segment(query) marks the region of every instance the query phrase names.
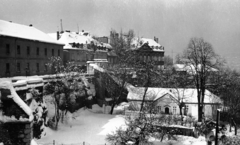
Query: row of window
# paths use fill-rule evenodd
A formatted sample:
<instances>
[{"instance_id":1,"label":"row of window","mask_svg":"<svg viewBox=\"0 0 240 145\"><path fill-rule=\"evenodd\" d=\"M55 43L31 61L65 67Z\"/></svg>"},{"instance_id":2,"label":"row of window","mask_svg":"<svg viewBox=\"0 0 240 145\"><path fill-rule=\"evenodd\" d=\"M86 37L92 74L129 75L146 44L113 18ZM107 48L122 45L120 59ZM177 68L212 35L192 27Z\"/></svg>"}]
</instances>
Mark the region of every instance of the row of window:
<instances>
[{"instance_id":1,"label":"row of window","mask_svg":"<svg viewBox=\"0 0 240 145\"><path fill-rule=\"evenodd\" d=\"M6 44L6 53L8 56L11 52L10 51L10 44ZM20 45L17 45L17 54L20 55L21 55L21 52ZM39 47L38 46L36 50L36 55L38 55L39 57L40 51ZM30 55L30 48L31 47L27 46L27 55ZM44 51L45 56L49 55L48 54L48 51L47 50L49 49L45 48ZM54 53L54 49L52 49L52 56L56 55ZM58 56L60 56L60 51L58 48Z\"/></svg>"},{"instance_id":2,"label":"row of window","mask_svg":"<svg viewBox=\"0 0 240 145\"><path fill-rule=\"evenodd\" d=\"M151 61L149 60L158 61L163 61L163 57L161 56L149 56L143 55L145 56L140 56L140 60L141 59L144 61Z\"/></svg>"},{"instance_id":3,"label":"row of window","mask_svg":"<svg viewBox=\"0 0 240 145\"><path fill-rule=\"evenodd\" d=\"M10 73L10 63L6 63L6 73ZM21 72L21 64L19 63L18 62L16 68L17 66L17 72ZM30 71L30 63L27 63L26 66L25 71L28 72ZM40 67L39 63L36 63L36 71L39 72L40 71ZM47 72L48 70L48 68L46 64L45 66L45 70L43 71Z\"/></svg>"}]
</instances>

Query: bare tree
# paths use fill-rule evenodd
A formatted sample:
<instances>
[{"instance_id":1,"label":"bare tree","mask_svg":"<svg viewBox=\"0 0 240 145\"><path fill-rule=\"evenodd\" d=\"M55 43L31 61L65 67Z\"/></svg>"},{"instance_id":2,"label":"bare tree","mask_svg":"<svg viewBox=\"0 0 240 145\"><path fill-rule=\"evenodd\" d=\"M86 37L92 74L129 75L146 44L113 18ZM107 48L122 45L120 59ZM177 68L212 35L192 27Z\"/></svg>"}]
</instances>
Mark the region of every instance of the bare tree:
<instances>
[{"instance_id":1,"label":"bare tree","mask_svg":"<svg viewBox=\"0 0 240 145\"><path fill-rule=\"evenodd\" d=\"M145 103L144 108L142 111L137 114L133 116L126 116L125 119L125 123L126 125L121 127L117 129L115 133L109 134L107 135L106 140L111 143L114 144L121 144L119 145L132 144L136 145L145 144L143 145L152 144L149 142L149 138L152 137L159 139L162 141L166 136L168 137L172 137L174 138L175 129L167 128L167 126L171 124L171 117L165 116L164 115L160 116L157 112L153 102L148 102L150 103Z\"/></svg>"},{"instance_id":2,"label":"bare tree","mask_svg":"<svg viewBox=\"0 0 240 145\"><path fill-rule=\"evenodd\" d=\"M191 76L187 73L185 73L177 72L176 70L169 68L170 69L166 69L163 73L162 71L162 78L164 83L164 87L169 88L171 88L171 90L170 90L174 96L172 97L175 97L177 105L178 105L179 109L180 112L179 112L182 119L183 122L183 113L182 111L184 107L186 107L185 103L184 101L190 97L192 96L187 96L190 94L186 94L187 90L186 89L190 88L192 84Z\"/></svg>"},{"instance_id":3,"label":"bare tree","mask_svg":"<svg viewBox=\"0 0 240 145\"><path fill-rule=\"evenodd\" d=\"M78 80L82 71L75 63L71 62L67 63L64 67L62 64L61 58L59 57L51 57L49 60L48 66L53 69L53 73L54 72L56 76L54 81L51 81L47 83L44 87L44 94L46 95L50 95L52 96L55 109L55 114L53 119L55 124L54 128L57 129L60 118L63 117L64 113L66 114L69 109L73 102L73 95L71 95L75 90L84 91L79 88L79 84L77 80Z\"/></svg>"},{"instance_id":4,"label":"bare tree","mask_svg":"<svg viewBox=\"0 0 240 145\"><path fill-rule=\"evenodd\" d=\"M240 80L239 76L240 76L239 72L232 70L228 68L223 68L225 69L221 69L216 75L214 75L211 85L212 84L210 88L209 89L220 97L223 101L223 103L224 107L223 112L227 113L226 116L222 117L224 119L225 117L225 121L229 121L230 118L239 119L240 117L240 113L239 115L240 109L240 95L239 97L240 91Z\"/></svg>"},{"instance_id":5,"label":"bare tree","mask_svg":"<svg viewBox=\"0 0 240 145\"><path fill-rule=\"evenodd\" d=\"M191 73L193 77L194 83L197 90L198 110L198 121L202 121L203 110L204 104L204 99L206 87L207 82L211 75L217 67L221 64L219 60L219 56L215 53L213 48L211 44L205 41L201 38L192 38L189 43L187 49L185 50L182 58L184 58L184 64L190 69L189 73Z\"/></svg>"}]
</instances>

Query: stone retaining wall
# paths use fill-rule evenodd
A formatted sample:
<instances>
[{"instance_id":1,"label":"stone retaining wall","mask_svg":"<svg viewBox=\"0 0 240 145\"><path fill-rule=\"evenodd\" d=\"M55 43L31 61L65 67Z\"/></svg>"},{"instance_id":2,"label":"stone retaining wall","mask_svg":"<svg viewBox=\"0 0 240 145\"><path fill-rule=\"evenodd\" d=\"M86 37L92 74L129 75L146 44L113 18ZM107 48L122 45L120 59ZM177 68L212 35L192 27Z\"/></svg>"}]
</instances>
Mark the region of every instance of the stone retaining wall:
<instances>
[{"instance_id":1,"label":"stone retaining wall","mask_svg":"<svg viewBox=\"0 0 240 145\"><path fill-rule=\"evenodd\" d=\"M4 127L7 131L8 129L8 136L13 144L16 145L30 145L31 141L33 137L33 123L31 122L10 122L8 123L4 123Z\"/></svg>"}]
</instances>

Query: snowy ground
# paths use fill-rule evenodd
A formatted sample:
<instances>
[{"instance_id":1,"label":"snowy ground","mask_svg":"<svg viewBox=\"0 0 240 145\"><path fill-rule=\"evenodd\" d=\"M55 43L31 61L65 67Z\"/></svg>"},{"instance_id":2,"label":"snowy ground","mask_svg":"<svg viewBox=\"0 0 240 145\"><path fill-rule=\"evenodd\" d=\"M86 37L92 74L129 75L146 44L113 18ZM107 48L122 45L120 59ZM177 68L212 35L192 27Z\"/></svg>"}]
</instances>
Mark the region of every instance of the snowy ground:
<instances>
[{"instance_id":1,"label":"snowy ground","mask_svg":"<svg viewBox=\"0 0 240 145\"><path fill-rule=\"evenodd\" d=\"M59 124L59 127L57 131L54 131L46 127L43 135L44 135L41 139L37 140L39 145L49 145L53 143L53 140L55 140L55 145L68 144L66 145L75 144L79 144L85 142L85 145L105 145L109 145L105 139L107 134L111 133L121 126L124 127L125 123L123 115L116 115L104 114L103 111L107 112L111 109L108 106L107 109L100 108L98 105L93 105L93 109L81 109L76 112L72 114L68 112L67 116L63 122ZM151 141L156 145L171 145L169 144L176 145L206 145L206 141L204 137L195 138L186 136L177 136L178 141L172 141L174 140L160 142L156 140L152 139ZM46 100L48 106L49 112L49 116L52 116L54 112L53 110L54 108L49 97ZM119 112L123 107L117 107L115 113Z\"/></svg>"},{"instance_id":2,"label":"snowy ground","mask_svg":"<svg viewBox=\"0 0 240 145\"><path fill-rule=\"evenodd\" d=\"M53 139L57 145L60 144L68 144L81 143L85 142L86 145L90 144L93 145L103 145L106 143L105 138L107 134L112 132L125 123L124 120L123 116L119 115L115 115L105 114L103 112L107 112L111 109L108 106L104 109L100 107L97 105L93 105L93 109L83 109L83 108L72 114L68 112L63 122L60 122L58 130L56 131L46 127L42 138L36 141L41 145L42 143L43 145L53 143ZM49 112L48 111L48 116L51 117L54 115L54 107L50 96L46 96L45 100L47 104Z\"/></svg>"},{"instance_id":3,"label":"snowy ground","mask_svg":"<svg viewBox=\"0 0 240 145\"><path fill-rule=\"evenodd\" d=\"M105 114L94 113L89 110L80 110L71 115L68 115L68 121L63 122L65 123L60 123L57 131L54 131L48 128L46 128L46 135L41 139L37 141L40 143L52 143L54 139L58 144L63 143L67 144L74 143L80 143L84 142L88 143L92 145L102 145L106 143L105 139L105 135L110 131L112 127L108 128L102 128L109 122L107 121L112 119L116 116L115 115L111 115ZM118 118L117 121L119 121Z\"/></svg>"},{"instance_id":4,"label":"snowy ground","mask_svg":"<svg viewBox=\"0 0 240 145\"><path fill-rule=\"evenodd\" d=\"M103 109L94 104L93 109L81 109L71 115L69 112L64 122L59 124L59 128L57 132L47 128L45 130L46 135L36 142L40 144L48 144L53 143L54 139L56 144L72 144L81 143L85 142L86 145L101 145L108 144L105 139L106 135L115 131L117 127L124 126L125 122L122 115L115 115L103 114L102 111ZM206 144L205 138L201 138L196 139L192 137L178 136L178 141L170 141L161 142L152 140L155 145L167 145L171 142L175 145L199 145Z\"/></svg>"}]
</instances>

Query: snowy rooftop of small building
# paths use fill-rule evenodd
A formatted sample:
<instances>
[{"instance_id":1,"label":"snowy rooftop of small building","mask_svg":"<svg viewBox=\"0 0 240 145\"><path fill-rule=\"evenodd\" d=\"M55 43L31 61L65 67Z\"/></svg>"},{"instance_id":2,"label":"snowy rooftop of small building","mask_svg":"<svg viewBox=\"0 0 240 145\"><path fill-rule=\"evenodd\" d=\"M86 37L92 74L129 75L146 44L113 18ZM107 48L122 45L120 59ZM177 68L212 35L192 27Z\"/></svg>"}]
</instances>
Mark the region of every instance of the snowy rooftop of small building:
<instances>
[{"instance_id":1,"label":"snowy rooftop of small building","mask_svg":"<svg viewBox=\"0 0 240 145\"><path fill-rule=\"evenodd\" d=\"M189 103L197 103L197 89L189 88L151 88L152 87L148 88L146 96L146 100L150 100L155 101L162 97L166 94L169 94L177 100L183 99L184 102ZM129 91L127 98L130 100L142 100L144 92L145 87L137 87ZM205 96L204 103L221 103L221 99L209 91L207 89L205 92Z\"/></svg>"},{"instance_id":2,"label":"snowy rooftop of small building","mask_svg":"<svg viewBox=\"0 0 240 145\"><path fill-rule=\"evenodd\" d=\"M16 37L19 38L26 39L43 42L56 44L61 45L65 45L55 40L45 33L32 26L28 26L11 22L6 21L2 20L0 20L0 35L12 37Z\"/></svg>"}]
</instances>

